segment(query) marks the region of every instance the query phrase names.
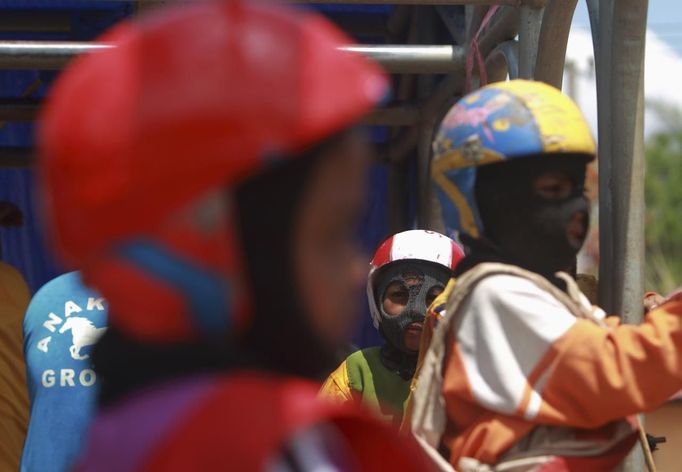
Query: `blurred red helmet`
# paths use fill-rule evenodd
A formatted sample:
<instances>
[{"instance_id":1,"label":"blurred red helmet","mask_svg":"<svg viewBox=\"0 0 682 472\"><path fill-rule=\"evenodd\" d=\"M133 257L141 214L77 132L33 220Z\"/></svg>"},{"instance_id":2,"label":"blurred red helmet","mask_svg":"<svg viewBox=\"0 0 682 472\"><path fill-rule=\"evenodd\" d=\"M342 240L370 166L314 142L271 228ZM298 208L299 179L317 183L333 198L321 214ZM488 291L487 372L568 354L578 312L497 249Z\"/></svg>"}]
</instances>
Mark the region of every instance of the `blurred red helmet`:
<instances>
[{"instance_id":1,"label":"blurred red helmet","mask_svg":"<svg viewBox=\"0 0 682 472\"><path fill-rule=\"evenodd\" d=\"M85 280L97 286L110 302L113 324L138 337L171 340L189 339L203 332L222 333L238 300L237 253L231 240L224 188L258 172L273 159L288 158L360 119L385 95L387 83L383 73L364 58L336 49L352 41L319 15L255 2L222 2L191 5L160 11L139 20L122 23L99 39L114 46L77 58L58 78L42 114L38 139L45 206L54 246L64 261L83 270Z\"/></svg>"},{"instance_id":2,"label":"blurred red helmet","mask_svg":"<svg viewBox=\"0 0 682 472\"><path fill-rule=\"evenodd\" d=\"M377 308L377 302L375 298L375 289L376 277L380 269L394 262L411 260L424 261L439 265L445 268L449 271L453 271L464 255L462 248L453 240L448 237L436 232L424 230L409 230L393 235L383 242L376 251L370 264L367 287L368 300L374 326L378 329L380 324L381 316Z\"/></svg>"}]
</instances>

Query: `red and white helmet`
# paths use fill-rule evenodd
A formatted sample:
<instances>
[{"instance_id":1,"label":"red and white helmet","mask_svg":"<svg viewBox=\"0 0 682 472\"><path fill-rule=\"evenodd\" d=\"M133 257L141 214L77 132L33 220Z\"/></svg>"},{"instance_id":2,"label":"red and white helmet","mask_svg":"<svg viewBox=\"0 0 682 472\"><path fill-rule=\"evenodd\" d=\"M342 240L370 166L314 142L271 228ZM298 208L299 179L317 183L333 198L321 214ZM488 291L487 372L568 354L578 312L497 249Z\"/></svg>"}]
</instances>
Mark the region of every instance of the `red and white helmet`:
<instances>
[{"instance_id":1,"label":"red and white helmet","mask_svg":"<svg viewBox=\"0 0 682 472\"><path fill-rule=\"evenodd\" d=\"M461 247L453 240L446 236L432 231L422 230L409 230L395 234L383 242L376 251L370 264L367 287L368 302L374 326L378 330L381 318L374 293L376 278L381 269L388 265L398 261L425 261L440 265L450 271L454 270L459 261L465 256Z\"/></svg>"}]
</instances>

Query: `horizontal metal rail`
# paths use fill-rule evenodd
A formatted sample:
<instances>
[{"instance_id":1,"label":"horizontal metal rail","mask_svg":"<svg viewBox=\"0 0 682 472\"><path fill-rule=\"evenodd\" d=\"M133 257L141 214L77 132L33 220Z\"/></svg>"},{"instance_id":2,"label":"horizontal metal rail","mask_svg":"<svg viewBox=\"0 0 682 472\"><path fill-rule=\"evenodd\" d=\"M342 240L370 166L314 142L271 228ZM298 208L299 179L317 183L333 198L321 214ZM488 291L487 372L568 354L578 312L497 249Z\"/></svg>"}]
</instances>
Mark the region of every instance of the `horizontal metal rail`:
<instances>
[{"instance_id":1,"label":"horizontal metal rail","mask_svg":"<svg viewBox=\"0 0 682 472\"><path fill-rule=\"evenodd\" d=\"M40 99L28 98L0 98L0 123L7 122L29 122L35 120L42 104ZM367 125L392 126L410 126L417 123L420 116L418 108L414 107L406 106L402 107L379 108L371 112L367 117L363 119L363 123Z\"/></svg>"},{"instance_id":2,"label":"horizontal metal rail","mask_svg":"<svg viewBox=\"0 0 682 472\"><path fill-rule=\"evenodd\" d=\"M341 48L345 50L363 54L374 60L391 73L429 73L444 74L463 70L466 55L464 47L448 45L355 45ZM81 54L95 52L116 46L102 43L77 42L29 41L0 41L0 69L9 69L13 70L24 69L57 70L63 68L68 61Z\"/></svg>"},{"instance_id":3,"label":"horizontal metal rail","mask_svg":"<svg viewBox=\"0 0 682 472\"><path fill-rule=\"evenodd\" d=\"M77 42L31 41L0 41L0 69L31 69L54 70L60 69L70 60L80 54L94 52L113 47L112 45L101 43Z\"/></svg>"},{"instance_id":4,"label":"horizontal metal rail","mask_svg":"<svg viewBox=\"0 0 682 472\"><path fill-rule=\"evenodd\" d=\"M31 166L34 161L34 152L33 148L27 147L4 147L0 147L0 168L19 168Z\"/></svg>"},{"instance_id":5,"label":"horizontal metal rail","mask_svg":"<svg viewBox=\"0 0 682 472\"><path fill-rule=\"evenodd\" d=\"M373 60L392 73L402 73L445 74L464 70L466 51L464 47L448 45L355 45L341 48L345 50L362 54Z\"/></svg>"},{"instance_id":6,"label":"horizontal metal rail","mask_svg":"<svg viewBox=\"0 0 682 472\"><path fill-rule=\"evenodd\" d=\"M27 98L0 98L0 123L9 121L16 122L22 122L33 121L37 115L40 107L40 100Z\"/></svg>"},{"instance_id":7,"label":"horizontal metal rail","mask_svg":"<svg viewBox=\"0 0 682 472\"><path fill-rule=\"evenodd\" d=\"M377 108L361 121L366 125L389 126L399 127L402 126L412 126L417 124L420 118L420 113L418 107L402 106L404 107Z\"/></svg>"},{"instance_id":8,"label":"horizontal metal rail","mask_svg":"<svg viewBox=\"0 0 682 472\"><path fill-rule=\"evenodd\" d=\"M71 15L54 11L42 12L34 10L28 11L3 11L0 17L0 33L7 33L25 32L42 33L63 33L70 32L71 28Z\"/></svg>"}]
</instances>

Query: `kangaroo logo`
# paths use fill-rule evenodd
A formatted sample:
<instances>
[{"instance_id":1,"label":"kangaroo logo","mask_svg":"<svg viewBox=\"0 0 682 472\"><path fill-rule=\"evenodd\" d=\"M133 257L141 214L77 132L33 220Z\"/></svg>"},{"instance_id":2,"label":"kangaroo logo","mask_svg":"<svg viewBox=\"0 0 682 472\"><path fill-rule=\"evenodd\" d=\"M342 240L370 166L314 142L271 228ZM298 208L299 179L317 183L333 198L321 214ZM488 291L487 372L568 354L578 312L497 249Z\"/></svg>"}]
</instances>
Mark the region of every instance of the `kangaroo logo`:
<instances>
[{"instance_id":1,"label":"kangaroo logo","mask_svg":"<svg viewBox=\"0 0 682 472\"><path fill-rule=\"evenodd\" d=\"M81 348L91 345L96 343L99 338L105 333L107 327L97 328L88 318L74 316L66 319L66 320L59 330L60 335L70 329L72 334L72 344L69 349L72 358L76 360L84 360L89 358L89 355L80 355Z\"/></svg>"}]
</instances>

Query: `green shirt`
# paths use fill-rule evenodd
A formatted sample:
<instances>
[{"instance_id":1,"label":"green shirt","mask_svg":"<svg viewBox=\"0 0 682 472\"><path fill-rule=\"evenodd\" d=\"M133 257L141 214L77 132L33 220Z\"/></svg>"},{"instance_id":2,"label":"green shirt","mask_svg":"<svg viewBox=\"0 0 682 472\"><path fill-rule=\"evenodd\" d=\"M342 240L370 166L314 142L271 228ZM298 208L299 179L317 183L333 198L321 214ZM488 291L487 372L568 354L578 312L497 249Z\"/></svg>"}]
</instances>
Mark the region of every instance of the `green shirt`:
<instances>
[{"instance_id":1,"label":"green shirt","mask_svg":"<svg viewBox=\"0 0 682 472\"><path fill-rule=\"evenodd\" d=\"M343 400L355 400L360 402L376 412L387 421L399 428L401 422L410 389L410 379L406 380L396 373L386 368L380 360L380 347L371 347L353 353L332 373L323 386L321 392L325 396L332 397Z\"/></svg>"}]
</instances>

